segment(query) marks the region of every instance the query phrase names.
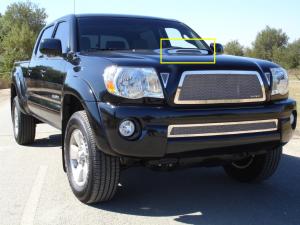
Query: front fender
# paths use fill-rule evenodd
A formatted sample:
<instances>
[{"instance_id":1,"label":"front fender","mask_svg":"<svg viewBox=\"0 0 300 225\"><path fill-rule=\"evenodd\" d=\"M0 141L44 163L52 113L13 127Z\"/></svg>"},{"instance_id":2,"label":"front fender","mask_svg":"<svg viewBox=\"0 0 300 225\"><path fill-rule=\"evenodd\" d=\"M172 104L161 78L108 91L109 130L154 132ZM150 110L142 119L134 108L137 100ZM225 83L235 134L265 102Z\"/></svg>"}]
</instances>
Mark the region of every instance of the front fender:
<instances>
[{"instance_id":1,"label":"front fender","mask_svg":"<svg viewBox=\"0 0 300 225\"><path fill-rule=\"evenodd\" d=\"M24 113L29 115L29 111L27 103L27 97L26 93L27 89L24 76L24 73L26 73L26 68L22 68L21 66L15 66L13 69L12 74L11 81L12 79L12 84L13 84L15 88L16 94L18 97L20 110ZM12 97L12 92L11 95Z\"/></svg>"},{"instance_id":2,"label":"front fender","mask_svg":"<svg viewBox=\"0 0 300 225\"><path fill-rule=\"evenodd\" d=\"M97 101L94 93L92 89L88 83L83 79L79 76L70 74L66 76L66 78L63 90L63 102L62 107L64 107L65 96L71 95L77 98L80 102L87 114L90 124L95 136L95 141L98 148L99 149L104 152L111 155L115 155L108 144L105 132L104 132L102 119L99 111ZM67 121L61 120L63 121L62 128L63 138L64 136L64 129L66 126ZM64 113L64 108L62 108L61 112Z\"/></svg>"}]
</instances>

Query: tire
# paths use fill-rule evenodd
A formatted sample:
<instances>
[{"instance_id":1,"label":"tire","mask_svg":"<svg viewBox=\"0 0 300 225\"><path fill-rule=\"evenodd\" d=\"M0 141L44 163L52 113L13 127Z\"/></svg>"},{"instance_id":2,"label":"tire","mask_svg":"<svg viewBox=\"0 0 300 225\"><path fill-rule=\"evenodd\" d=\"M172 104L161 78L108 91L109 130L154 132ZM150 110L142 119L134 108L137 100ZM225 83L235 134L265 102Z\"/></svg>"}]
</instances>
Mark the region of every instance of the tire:
<instances>
[{"instance_id":1,"label":"tire","mask_svg":"<svg viewBox=\"0 0 300 225\"><path fill-rule=\"evenodd\" d=\"M119 182L120 168L120 161L118 157L111 156L104 153L96 147L95 138L85 111L80 111L73 114L68 122L65 134L65 141L64 154L68 179L72 190L75 195L81 202L91 204L111 200L115 194Z\"/></svg>"},{"instance_id":2,"label":"tire","mask_svg":"<svg viewBox=\"0 0 300 225\"><path fill-rule=\"evenodd\" d=\"M246 182L250 183L252 182L254 183L261 182L269 178L273 175L277 168L282 154L282 147L277 147L264 154L252 156L252 157L233 163L229 165L225 165L224 168L225 172L231 177L241 182Z\"/></svg>"},{"instance_id":3,"label":"tire","mask_svg":"<svg viewBox=\"0 0 300 225\"><path fill-rule=\"evenodd\" d=\"M36 125L34 117L22 113L19 107L18 97L15 97L12 104L11 111L11 112L13 127L14 136L17 143L21 145L28 145L33 143L35 139L36 129Z\"/></svg>"}]
</instances>

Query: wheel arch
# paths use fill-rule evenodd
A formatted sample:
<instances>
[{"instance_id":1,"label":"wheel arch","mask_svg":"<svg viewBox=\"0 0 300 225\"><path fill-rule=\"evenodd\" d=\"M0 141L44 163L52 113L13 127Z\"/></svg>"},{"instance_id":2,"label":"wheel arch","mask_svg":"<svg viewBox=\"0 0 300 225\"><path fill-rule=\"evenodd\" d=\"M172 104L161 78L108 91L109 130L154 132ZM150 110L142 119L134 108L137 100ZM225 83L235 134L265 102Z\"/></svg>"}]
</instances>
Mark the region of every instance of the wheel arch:
<instances>
[{"instance_id":1,"label":"wheel arch","mask_svg":"<svg viewBox=\"0 0 300 225\"><path fill-rule=\"evenodd\" d=\"M17 91L16 87L14 83L11 83L10 87L10 91L11 95L10 97L10 101L11 107L13 102L13 101L16 96L17 96Z\"/></svg>"},{"instance_id":2,"label":"wheel arch","mask_svg":"<svg viewBox=\"0 0 300 225\"><path fill-rule=\"evenodd\" d=\"M11 80L12 80L10 89L11 95L10 100L11 106L15 97L17 96L19 101L19 107L21 111L25 114L29 114L29 111L27 105L26 90L26 86L24 77L24 73L26 73L26 67L22 68L21 64L19 65L15 65L12 71L11 76Z\"/></svg>"},{"instance_id":3,"label":"wheel arch","mask_svg":"<svg viewBox=\"0 0 300 225\"><path fill-rule=\"evenodd\" d=\"M66 171L64 155L65 147L64 141L66 130L67 124L70 118L74 113L78 111L85 110L86 112L93 131L95 135L96 143L97 147L107 153L112 154L106 140L106 136L102 128L102 121L100 113L98 107L98 103L94 94L91 88L87 82L77 77L71 75L69 79L65 81L65 84L63 89L62 104L61 112L61 116L62 144L62 157L63 167L64 171Z\"/></svg>"}]
</instances>

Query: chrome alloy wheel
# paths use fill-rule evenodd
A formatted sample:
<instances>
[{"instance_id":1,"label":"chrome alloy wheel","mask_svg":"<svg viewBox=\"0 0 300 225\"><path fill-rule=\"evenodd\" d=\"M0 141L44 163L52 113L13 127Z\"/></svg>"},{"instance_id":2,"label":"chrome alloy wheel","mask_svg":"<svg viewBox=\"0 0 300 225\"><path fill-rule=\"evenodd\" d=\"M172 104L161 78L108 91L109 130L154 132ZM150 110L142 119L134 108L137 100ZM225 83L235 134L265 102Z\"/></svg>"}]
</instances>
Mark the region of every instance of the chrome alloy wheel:
<instances>
[{"instance_id":1,"label":"chrome alloy wheel","mask_svg":"<svg viewBox=\"0 0 300 225\"><path fill-rule=\"evenodd\" d=\"M19 128L19 116L17 108L17 106L14 106L13 118L14 122L13 123L15 134L17 136L18 136Z\"/></svg>"},{"instance_id":2,"label":"chrome alloy wheel","mask_svg":"<svg viewBox=\"0 0 300 225\"><path fill-rule=\"evenodd\" d=\"M71 135L69 149L69 155L70 165L72 173L73 178L76 184L81 187L85 185L87 181L88 173L89 162L88 147L86 140L82 133L79 129L75 129L72 133Z\"/></svg>"}]
</instances>

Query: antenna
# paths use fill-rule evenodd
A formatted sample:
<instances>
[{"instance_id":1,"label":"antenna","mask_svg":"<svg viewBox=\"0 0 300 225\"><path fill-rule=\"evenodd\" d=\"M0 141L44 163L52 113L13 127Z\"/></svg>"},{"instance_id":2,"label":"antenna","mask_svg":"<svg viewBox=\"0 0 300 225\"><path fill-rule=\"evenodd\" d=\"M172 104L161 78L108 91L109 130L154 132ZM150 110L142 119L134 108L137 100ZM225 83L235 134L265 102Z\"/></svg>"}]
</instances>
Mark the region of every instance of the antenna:
<instances>
[{"instance_id":1,"label":"antenna","mask_svg":"<svg viewBox=\"0 0 300 225\"><path fill-rule=\"evenodd\" d=\"M73 9L75 15L75 2L76 4L75 0L73 0Z\"/></svg>"}]
</instances>

